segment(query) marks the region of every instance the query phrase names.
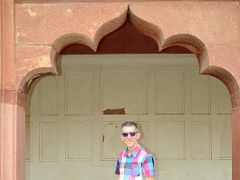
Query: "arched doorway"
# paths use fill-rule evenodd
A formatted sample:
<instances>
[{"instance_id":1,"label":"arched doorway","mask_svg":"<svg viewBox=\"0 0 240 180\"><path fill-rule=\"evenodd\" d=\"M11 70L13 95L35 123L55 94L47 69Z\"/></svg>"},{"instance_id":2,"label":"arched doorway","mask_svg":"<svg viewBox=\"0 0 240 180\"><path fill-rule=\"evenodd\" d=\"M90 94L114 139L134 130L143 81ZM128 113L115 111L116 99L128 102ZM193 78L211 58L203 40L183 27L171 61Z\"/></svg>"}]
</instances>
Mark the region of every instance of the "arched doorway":
<instances>
[{"instance_id":1,"label":"arched doorway","mask_svg":"<svg viewBox=\"0 0 240 180\"><path fill-rule=\"evenodd\" d=\"M218 93L227 94L222 85L207 77L200 77L196 58L192 55L162 57L158 54L130 56L125 60L119 55L86 57L82 56L69 58L64 56L66 65L62 66L63 76L57 80L43 79L37 91L40 108L40 116L38 107L35 113L37 119L35 128L39 131L35 137L40 140L35 151L34 160L40 161L35 166L42 167L45 171L46 178L58 178L71 175L73 179L80 177L76 172L83 167L78 166L82 160L86 164L93 162L92 168L104 167L106 174L101 174L104 179L112 179L115 149L118 144L111 144L116 140L119 124L127 118L133 119L142 125L145 136L142 143L150 148L158 159L157 164L163 160L157 168L159 178L173 179L182 174L182 178L208 178L217 177L217 179L229 177L229 162L221 160L230 158L229 149L225 142L229 143L229 129L231 135L231 130L229 110L222 106L218 106L219 102ZM121 103L125 108L128 115L101 115L106 108L122 108ZM203 167L210 171L212 176L204 176L195 170L199 168L202 172ZM85 140L91 135L91 129L96 130L95 142ZM221 174L218 178L216 175L219 167L225 171L226 175ZM95 157L90 153L92 144L100 143L94 148ZM216 160L226 163L214 169ZM99 97L98 103L91 104L97 93ZM71 52L76 45L64 49ZM66 174L57 174L60 170L65 170ZM93 90L92 86L101 87L97 91ZM171 174L174 168L180 174ZM87 97L88 101L80 102L83 97ZM180 53L190 51L179 48ZM135 97L131 99L131 95L138 90ZM79 137L81 143L75 142L76 137ZM88 93L93 91L95 92L92 98ZM130 105L134 102L140 106L136 107ZM123 91L129 86L130 93ZM59 107L57 101L65 102ZM90 178L94 179L95 175L99 178L98 172ZM83 171L88 174L89 166ZM165 52L174 52L171 48ZM83 86L79 86L77 82L82 82ZM77 64L78 59L84 64ZM100 70L93 70L97 65ZM95 117L90 117L93 110ZM73 88L66 89L67 84ZM113 134L114 140L108 137ZM27 126L31 127L31 119ZM229 98L224 99L229 104ZM57 161L61 166L55 166ZM127 99L132 101L125 104ZM66 169L67 164L72 168ZM222 139L216 143L215 139ZM80 91L81 96L76 98ZM136 84L131 89L131 84ZM116 98L119 93L121 98ZM101 80L95 82L95 78ZM101 106L95 106L100 102ZM142 81L144 85L138 83ZM111 101L114 97L116 101ZM35 171L33 175L39 173ZM85 150L80 149L84 146ZM58 141L61 137L63 140Z\"/></svg>"}]
</instances>

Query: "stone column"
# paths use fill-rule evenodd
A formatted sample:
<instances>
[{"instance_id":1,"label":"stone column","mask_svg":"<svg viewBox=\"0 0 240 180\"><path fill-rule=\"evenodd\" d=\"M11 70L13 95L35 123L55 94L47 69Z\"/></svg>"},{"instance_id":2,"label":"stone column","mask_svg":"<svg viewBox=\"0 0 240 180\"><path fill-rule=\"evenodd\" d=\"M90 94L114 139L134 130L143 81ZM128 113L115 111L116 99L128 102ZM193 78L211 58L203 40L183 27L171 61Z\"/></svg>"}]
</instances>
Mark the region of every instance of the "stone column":
<instances>
[{"instance_id":1,"label":"stone column","mask_svg":"<svg viewBox=\"0 0 240 180\"><path fill-rule=\"evenodd\" d=\"M20 93L14 90L2 90L1 95L1 109L1 139L0 143L1 147L1 180L24 180L25 168L24 170L25 163L24 159L25 155L24 151L25 147L25 94Z\"/></svg>"},{"instance_id":2,"label":"stone column","mask_svg":"<svg viewBox=\"0 0 240 180\"><path fill-rule=\"evenodd\" d=\"M20 93L15 87L15 78L14 55L14 49L15 45L14 40L14 0L0 0L0 30L1 34L0 39L0 180L24 180L24 150L25 142L24 144L25 136L24 138L25 131L24 127L25 111L24 107L25 99L25 95Z\"/></svg>"},{"instance_id":3,"label":"stone column","mask_svg":"<svg viewBox=\"0 0 240 180\"><path fill-rule=\"evenodd\" d=\"M240 107L239 107L232 109L232 180L239 180L240 178Z\"/></svg>"}]
</instances>

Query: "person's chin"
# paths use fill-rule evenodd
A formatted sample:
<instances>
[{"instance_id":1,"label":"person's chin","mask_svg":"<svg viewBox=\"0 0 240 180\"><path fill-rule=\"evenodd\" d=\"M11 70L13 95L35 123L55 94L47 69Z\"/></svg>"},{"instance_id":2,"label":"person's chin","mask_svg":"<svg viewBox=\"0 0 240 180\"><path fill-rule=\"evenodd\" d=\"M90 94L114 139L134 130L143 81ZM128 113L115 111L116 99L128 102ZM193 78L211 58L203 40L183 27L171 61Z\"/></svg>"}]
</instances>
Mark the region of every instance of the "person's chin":
<instances>
[{"instance_id":1,"label":"person's chin","mask_svg":"<svg viewBox=\"0 0 240 180\"><path fill-rule=\"evenodd\" d=\"M127 144L128 149L129 148L131 148L135 145L131 143Z\"/></svg>"}]
</instances>

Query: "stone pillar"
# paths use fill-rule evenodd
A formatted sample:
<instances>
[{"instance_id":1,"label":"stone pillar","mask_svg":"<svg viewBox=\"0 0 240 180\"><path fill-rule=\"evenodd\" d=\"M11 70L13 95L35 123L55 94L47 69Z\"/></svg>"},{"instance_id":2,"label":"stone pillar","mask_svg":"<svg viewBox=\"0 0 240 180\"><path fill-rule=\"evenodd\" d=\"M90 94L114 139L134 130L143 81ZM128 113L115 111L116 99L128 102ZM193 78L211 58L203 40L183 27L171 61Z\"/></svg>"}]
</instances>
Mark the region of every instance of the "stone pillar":
<instances>
[{"instance_id":1,"label":"stone pillar","mask_svg":"<svg viewBox=\"0 0 240 180\"><path fill-rule=\"evenodd\" d=\"M0 39L0 180L24 180L24 150L25 142L24 144L25 136L24 138L25 131L24 127L25 111L24 107L25 99L25 95L18 92L15 88L15 78L14 55L14 46L15 48L14 39L14 0L0 0L0 30L1 34Z\"/></svg>"},{"instance_id":2,"label":"stone pillar","mask_svg":"<svg viewBox=\"0 0 240 180\"><path fill-rule=\"evenodd\" d=\"M239 107L232 109L232 180L239 180L240 178L240 107Z\"/></svg>"},{"instance_id":3,"label":"stone pillar","mask_svg":"<svg viewBox=\"0 0 240 180\"><path fill-rule=\"evenodd\" d=\"M14 64L14 49L15 45L14 40L14 0L0 0L1 4L1 10L0 8L1 16L1 37L0 41L1 47L1 75L1 86L0 84L1 89L5 88L6 89L15 89L14 74L15 69Z\"/></svg>"},{"instance_id":4,"label":"stone pillar","mask_svg":"<svg viewBox=\"0 0 240 180\"><path fill-rule=\"evenodd\" d=\"M1 180L24 180L25 168L24 170L25 162L24 160L25 138L25 94L22 94L17 91L13 90L2 90L1 94L3 95L1 98L1 108L2 106L1 115L1 155Z\"/></svg>"}]
</instances>

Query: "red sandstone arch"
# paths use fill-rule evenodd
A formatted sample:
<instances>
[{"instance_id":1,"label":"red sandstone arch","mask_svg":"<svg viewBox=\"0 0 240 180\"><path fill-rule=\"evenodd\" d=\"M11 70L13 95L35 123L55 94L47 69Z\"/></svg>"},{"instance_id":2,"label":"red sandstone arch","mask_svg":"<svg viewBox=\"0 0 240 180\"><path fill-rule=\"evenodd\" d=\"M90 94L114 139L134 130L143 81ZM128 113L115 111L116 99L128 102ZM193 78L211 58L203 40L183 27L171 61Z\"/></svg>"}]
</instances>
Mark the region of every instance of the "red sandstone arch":
<instances>
[{"instance_id":1,"label":"red sandstone arch","mask_svg":"<svg viewBox=\"0 0 240 180\"><path fill-rule=\"evenodd\" d=\"M189 34L181 34L183 33L175 34L165 39L164 38L164 32L157 26L142 19L129 10L124 12L116 18L113 19L101 25L97 30L95 34L93 39L83 34L75 33L61 35L61 36L56 38L56 39L49 48L49 59L52 65L36 67L31 70L18 80L20 80L18 87L22 92L27 92L30 87L32 80L40 76L47 74L57 74L56 60L58 55L61 51L65 47L71 44L78 43L85 45L90 48L96 52L98 46L101 39L108 34L112 32L122 26L128 17L131 22L135 25L135 27L145 35L150 37L155 40L158 46L159 52L163 51L168 48L179 46L187 49L196 55L198 60L201 74L206 74L211 75L219 79L226 85L229 90L231 97L232 104L233 108L237 106L240 102L239 97L235 95L239 88L235 79L233 75L222 67L210 66L208 60L208 54L207 49L202 41L197 37L193 35Z\"/></svg>"},{"instance_id":2,"label":"red sandstone arch","mask_svg":"<svg viewBox=\"0 0 240 180\"><path fill-rule=\"evenodd\" d=\"M170 47L180 46L188 49L196 55L198 59L200 68L200 73L211 75L221 80L227 87L231 96L233 110L233 122L235 125L233 128L233 132L238 132L237 125L240 126L240 122L238 120L240 117L239 111L234 111L240 104L240 98L239 87L235 78L234 74L230 73L228 69L215 65L209 64L209 53L211 50L199 36L190 33L186 34L181 31L171 34L172 33L167 34L157 25L147 19L145 19L135 12L135 9L130 6L128 13L126 8L120 15L104 23L98 28L93 36L88 35L76 32L72 32L55 37L54 41L44 47L21 47L17 49L16 56L16 61L18 58L22 60L26 58L26 53L38 52L36 56L30 57L31 61L38 61L34 65L26 68L24 66L20 61L16 63L16 86L19 91L26 93L30 87L34 79L47 74L57 74L56 59L61 50L68 45L76 42L84 44L95 51L96 50L101 39L108 34L118 28L126 21L127 15L129 16L129 20L144 34L154 39L158 45L159 53ZM236 158L232 165L238 167L240 163L240 158L237 151L240 144L236 140L240 139L238 134L234 134L237 135L232 137L235 144L233 148L233 154ZM233 172L233 177L240 177L239 170L234 169ZM42 54L46 55L44 61L38 57Z\"/></svg>"},{"instance_id":3,"label":"red sandstone arch","mask_svg":"<svg viewBox=\"0 0 240 180\"><path fill-rule=\"evenodd\" d=\"M52 45L54 49L55 49L57 53L60 53L62 49L63 49L67 46L74 43L79 43L84 45L88 47L94 51L96 50L94 43L90 38L83 34L73 33L71 34L66 34L59 37L54 41Z\"/></svg>"},{"instance_id":4,"label":"red sandstone arch","mask_svg":"<svg viewBox=\"0 0 240 180\"><path fill-rule=\"evenodd\" d=\"M127 11L124 11L123 13L116 18L112 19L109 21L101 25L99 29L97 29L97 30L93 38L93 39L83 34L74 33L70 34L65 34L57 38L52 44L52 45L56 51L56 52L60 53L63 48L70 44L77 43L83 44L87 46L93 50L96 51L99 43L102 38L108 34L122 26L126 20L127 16Z\"/></svg>"},{"instance_id":5,"label":"red sandstone arch","mask_svg":"<svg viewBox=\"0 0 240 180\"><path fill-rule=\"evenodd\" d=\"M183 47L187 49L196 55L198 60L200 74L203 74L210 75L217 78L218 79L223 82L228 89L229 91L232 104L232 108L238 107L239 105L240 98L238 97L239 93L239 87L234 76L228 71L222 67L217 66L213 65L209 65L208 56L208 51L204 44L201 40L194 36L187 34L178 34L170 37L163 42L162 50L163 50L170 47L177 46Z\"/></svg>"},{"instance_id":6,"label":"red sandstone arch","mask_svg":"<svg viewBox=\"0 0 240 180\"><path fill-rule=\"evenodd\" d=\"M198 60L200 73L204 71L209 65L208 59L207 50L203 42L198 38L192 35L188 34L175 34L177 35L173 35L164 40L162 47L162 51L163 50L167 48L175 46L179 46L187 49L191 52L196 55Z\"/></svg>"},{"instance_id":7,"label":"red sandstone arch","mask_svg":"<svg viewBox=\"0 0 240 180\"><path fill-rule=\"evenodd\" d=\"M112 31L120 27L126 19L128 7L129 7L129 18L136 26L140 30L145 34L153 38L158 44L159 52L169 47L180 46L191 49L197 55L200 65L201 74L208 74L218 78L228 87L231 97L233 109L232 111L233 135L233 180L238 180L240 177L240 156L239 152L240 146L240 135L239 131L240 123L240 102L240 95L239 91L240 77L238 74L239 66L238 64L235 69L231 63L236 63L239 58L239 27L239 22L237 17L239 17L239 3L224 3L220 2L207 4L196 2L187 3L183 2L168 2L163 1L158 4L148 4L148 11L144 10L146 4L142 3L122 3L109 5L102 3L110 8L101 22L96 15L91 14L94 20L102 25L96 26L98 31L90 31L91 26L81 31L80 36L86 35L85 43L94 50L101 39ZM56 59L61 48L70 43L74 43L74 40L68 39L65 35L69 34L73 35L80 32L66 32L58 34L51 39L43 40L37 36L43 36L44 32L36 31L45 27L34 29L34 19L38 20L45 16L49 16L49 19L54 18L43 5L30 5L30 13L31 17L28 17L28 9L24 9L21 4L14 4L9 1L4 1L2 9L6 8L5 13L9 12L6 17L5 29L10 28L9 33L4 32L3 35L10 39L11 43L5 43L10 47L9 53L15 54L15 62L8 62L16 65L12 68L15 74L15 89L19 92L10 91L12 99L19 101L24 101L24 95L30 87L32 81L39 76L46 74L56 74ZM1 116L6 118L3 124L6 128L2 136L1 161L2 159L1 172L5 172L1 176L8 180L17 179L24 180L24 164L22 142L21 129L24 129L24 113L17 115L18 111L24 111L24 103L20 103L18 110L15 106L16 102L13 102L14 107L5 108L10 111ZM231 27L221 45L215 42L223 35L218 32L213 36L214 40L207 39L213 35L205 35L208 34L205 27L203 35L196 33L196 29L187 31L192 19L196 18L197 24L197 28L202 25L206 24L219 30L223 30L229 17L236 18L230 23ZM174 31L166 32L168 28L171 29L171 25L167 25L163 28L161 22L159 23L156 18L158 18L162 21L165 19L171 20L180 19L189 20L186 28L182 28L177 25L173 27ZM188 19L192 14L181 12L188 11L189 7L201 13L205 7L207 12L202 13L202 19L197 15ZM213 7L216 14L212 14L214 19L221 19L221 23L213 23L208 21L209 8L211 12ZM227 60L234 58L230 63L225 63L226 66L221 67L221 61L216 61L221 55L225 55L222 59ZM25 35L20 33L17 26L30 28ZM159 7L167 7L157 17L153 17ZM103 7L101 3L94 4L90 7L96 10ZM14 25L17 38L15 49L13 44ZM227 47L226 52L216 57L223 47ZM57 4L54 10L49 7L50 11L63 8ZM40 18L39 12L48 13ZM2 101L7 104L11 100L7 99ZM7 60L13 58L5 55ZM121 13L116 16L115 10ZM17 153L15 151L18 146L20 149ZM177 6L181 7L180 13ZM206 45L201 47L201 42ZM78 17L84 14L78 13ZM81 7L82 11L87 8ZM86 17L87 21L92 18ZM27 19L32 19L29 21L23 21ZM28 35L29 32L36 33ZM210 63L213 57L215 60ZM52 26L46 26L47 29ZM14 14L16 14L14 22ZM76 3L77 7L80 4Z\"/></svg>"},{"instance_id":8,"label":"red sandstone arch","mask_svg":"<svg viewBox=\"0 0 240 180\"><path fill-rule=\"evenodd\" d=\"M228 89L230 95L232 106L233 110L234 109L237 107L239 107L240 102L239 91L239 87L236 81L236 80L232 74L223 68L221 67L213 66L209 66L200 72L202 73L200 74L205 74L210 75L217 78L218 79L225 84L225 85Z\"/></svg>"},{"instance_id":9,"label":"red sandstone arch","mask_svg":"<svg viewBox=\"0 0 240 180\"><path fill-rule=\"evenodd\" d=\"M21 70L16 74L16 79L20 79L22 81L17 82L18 87L17 88L20 92L27 93L33 81L34 80L41 76L48 74L57 74L57 70L56 63L57 54L54 48L52 47L44 47L40 49L36 48L25 47L23 48L19 49L19 50L16 54L16 60L18 60L18 58L22 60L22 64L17 67ZM35 61L36 63L29 68L26 72L26 67L31 61ZM28 54L24 53L28 53L31 55L30 62L27 59L25 62L23 58L28 58Z\"/></svg>"}]
</instances>

